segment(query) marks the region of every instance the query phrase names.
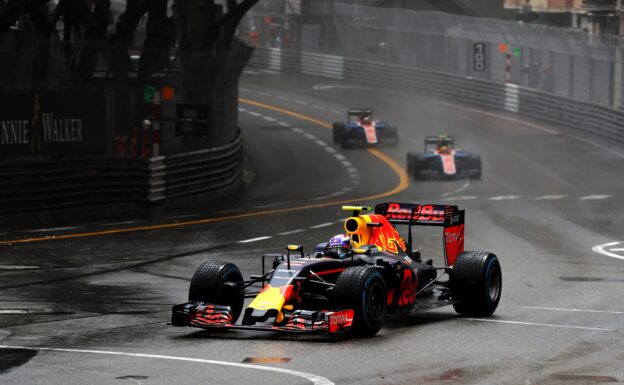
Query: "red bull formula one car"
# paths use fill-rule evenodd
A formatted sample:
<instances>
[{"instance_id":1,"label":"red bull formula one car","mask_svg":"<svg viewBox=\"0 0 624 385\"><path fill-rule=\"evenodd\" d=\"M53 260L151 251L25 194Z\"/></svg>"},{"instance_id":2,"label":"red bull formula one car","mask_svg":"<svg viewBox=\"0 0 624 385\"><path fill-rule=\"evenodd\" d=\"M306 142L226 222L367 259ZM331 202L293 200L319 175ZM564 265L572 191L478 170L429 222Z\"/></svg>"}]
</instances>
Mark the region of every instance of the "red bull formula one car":
<instances>
[{"instance_id":1,"label":"red bull formula one car","mask_svg":"<svg viewBox=\"0 0 624 385\"><path fill-rule=\"evenodd\" d=\"M288 245L286 254L267 254L262 257L262 273L245 280L237 266L225 261L207 261L200 265L193 276L189 291L189 302L173 306L172 321L173 326L188 326L206 329L245 329L280 332L367 336L376 335L388 315L396 317L451 304L459 314L473 316L488 316L494 313L501 297L502 274L497 255L483 251L464 251L464 212L455 206L384 203L376 206L374 214L362 214L372 208L357 206L344 206L354 214L343 223L350 243L337 242L319 244L310 255L305 255L302 246ZM443 228L444 266L434 266L431 260L423 262L418 251L412 251L412 226L438 226ZM395 226L407 226L407 243L401 236ZM267 258L271 263L271 270L265 271L265 265ZM260 284L260 289L252 290L253 284ZM253 298L245 308L245 298Z\"/></svg>"},{"instance_id":2,"label":"red bull formula one car","mask_svg":"<svg viewBox=\"0 0 624 385\"><path fill-rule=\"evenodd\" d=\"M339 143L344 148L371 146L375 146L383 144L387 144L395 147L398 143L398 132L396 128L391 126L385 122L373 120L373 111L369 108L358 108L356 109L349 109L347 123L337 122L333 124L333 143Z\"/></svg>"},{"instance_id":3,"label":"red bull formula one car","mask_svg":"<svg viewBox=\"0 0 624 385\"><path fill-rule=\"evenodd\" d=\"M455 149L455 142L453 137L447 136L429 136L425 138L425 147L423 153L417 152L408 152L406 162L408 172L415 180L422 180L436 178L454 179L459 178L481 179L481 159L480 155L465 151Z\"/></svg>"}]
</instances>

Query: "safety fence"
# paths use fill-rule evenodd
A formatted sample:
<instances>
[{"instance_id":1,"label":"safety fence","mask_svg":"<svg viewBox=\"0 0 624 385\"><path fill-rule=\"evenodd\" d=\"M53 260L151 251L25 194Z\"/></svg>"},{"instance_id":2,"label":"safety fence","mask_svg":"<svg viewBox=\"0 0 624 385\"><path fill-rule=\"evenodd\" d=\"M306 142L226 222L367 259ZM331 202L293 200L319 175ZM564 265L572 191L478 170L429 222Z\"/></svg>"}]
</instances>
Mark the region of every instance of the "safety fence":
<instances>
[{"instance_id":1,"label":"safety fence","mask_svg":"<svg viewBox=\"0 0 624 385\"><path fill-rule=\"evenodd\" d=\"M298 14L276 10L267 18L269 5L277 2L270 0L260 0L260 4L249 14L241 25L241 35L254 45L345 57L442 72L455 76L476 78L502 84L509 82L578 101L624 109L624 38L614 38L588 33L580 28L563 28L539 24L457 15L441 12L418 11L398 8L373 7L344 2L315 2Z\"/></svg>"},{"instance_id":2,"label":"safety fence","mask_svg":"<svg viewBox=\"0 0 624 385\"><path fill-rule=\"evenodd\" d=\"M441 72L412 67L346 57L338 59L333 55L313 54L319 64L330 59L334 63L341 63L332 67L315 65L317 76L343 80L349 83L399 91L433 96L444 100L509 112L552 123L560 126L573 128L614 140L624 142L624 112L618 109L551 94L539 90L510 83L503 84L493 81L449 74ZM305 63L310 54L297 51L288 51L271 48L257 48L249 65L261 70L269 68L287 73L306 74L305 68L310 66ZM273 66L269 67L271 61Z\"/></svg>"},{"instance_id":3,"label":"safety fence","mask_svg":"<svg viewBox=\"0 0 624 385\"><path fill-rule=\"evenodd\" d=\"M81 205L127 202L146 203L155 203L182 196L223 189L237 186L241 180L243 145L242 136L240 130L235 140L225 146L165 157L157 157L145 160L139 158L106 156L78 157L59 160L42 159L14 160L0 163L0 214L76 206Z\"/></svg>"}]
</instances>

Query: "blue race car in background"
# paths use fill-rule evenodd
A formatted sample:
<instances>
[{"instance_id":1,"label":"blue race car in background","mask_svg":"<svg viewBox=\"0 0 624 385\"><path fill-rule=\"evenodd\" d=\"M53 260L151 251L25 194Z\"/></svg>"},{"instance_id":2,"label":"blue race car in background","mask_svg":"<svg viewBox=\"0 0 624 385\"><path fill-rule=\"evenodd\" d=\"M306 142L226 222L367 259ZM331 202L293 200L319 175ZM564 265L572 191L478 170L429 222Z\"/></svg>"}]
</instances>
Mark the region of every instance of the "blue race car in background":
<instances>
[{"instance_id":1,"label":"blue race car in background","mask_svg":"<svg viewBox=\"0 0 624 385\"><path fill-rule=\"evenodd\" d=\"M427 136L425 139L425 146L424 153L416 152L409 152L407 155L407 168L408 174L412 175L415 180L421 180L437 178L440 179L456 179L461 178L480 179L482 174L481 159L480 155L465 151L456 150L454 138L449 136Z\"/></svg>"},{"instance_id":2,"label":"blue race car in background","mask_svg":"<svg viewBox=\"0 0 624 385\"><path fill-rule=\"evenodd\" d=\"M348 118L347 123L337 122L333 124L333 139L334 143L340 143L343 148L374 146L385 144L395 147L398 143L398 133L397 129L384 122L373 120L373 111L369 108L354 108L348 110Z\"/></svg>"}]
</instances>

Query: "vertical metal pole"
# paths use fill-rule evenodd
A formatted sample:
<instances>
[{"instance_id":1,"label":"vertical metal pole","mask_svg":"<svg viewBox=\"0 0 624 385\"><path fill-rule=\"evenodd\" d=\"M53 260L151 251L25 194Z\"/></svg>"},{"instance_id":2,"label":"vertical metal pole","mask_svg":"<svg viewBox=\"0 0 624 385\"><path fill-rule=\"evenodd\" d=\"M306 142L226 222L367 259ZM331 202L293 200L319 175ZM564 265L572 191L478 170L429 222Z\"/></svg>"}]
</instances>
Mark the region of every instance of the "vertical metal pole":
<instances>
[{"instance_id":1,"label":"vertical metal pole","mask_svg":"<svg viewBox=\"0 0 624 385\"><path fill-rule=\"evenodd\" d=\"M506 83L511 83L511 57L512 59L511 49L507 49L509 50L506 53Z\"/></svg>"},{"instance_id":2,"label":"vertical metal pole","mask_svg":"<svg viewBox=\"0 0 624 385\"><path fill-rule=\"evenodd\" d=\"M623 79L622 62L622 48L617 44L615 44L613 50L614 48L614 60L612 65L613 69L613 77L612 81L613 87L613 102L612 106L615 108L620 108L622 105L622 83Z\"/></svg>"},{"instance_id":3,"label":"vertical metal pole","mask_svg":"<svg viewBox=\"0 0 624 385\"><path fill-rule=\"evenodd\" d=\"M570 98L574 98L574 65L575 57L572 53L570 56L569 63L569 96Z\"/></svg>"},{"instance_id":4,"label":"vertical metal pole","mask_svg":"<svg viewBox=\"0 0 624 385\"><path fill-rule=\"evenodd\" d=\"M594 61L590 56L589 61L589 101L593 102L595 94L594 89Z\"/></svg>"}]
</instances>

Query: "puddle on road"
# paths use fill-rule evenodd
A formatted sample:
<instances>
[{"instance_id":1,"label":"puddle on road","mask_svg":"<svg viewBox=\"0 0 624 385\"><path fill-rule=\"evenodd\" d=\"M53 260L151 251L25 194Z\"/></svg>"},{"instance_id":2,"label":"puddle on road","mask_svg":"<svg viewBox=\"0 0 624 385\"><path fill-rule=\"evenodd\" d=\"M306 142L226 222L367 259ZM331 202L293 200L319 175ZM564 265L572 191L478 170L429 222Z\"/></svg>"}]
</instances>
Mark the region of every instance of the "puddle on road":
<instances>
[{"instance_id":1,"label":"puddle on road","mask_svg":"<svg viewBox=\"0 0 624 385\"><path fill-rule=\"evenodd\" d=\"M582 282L615 282L620 283L624 282L624 279L618 278L593 277L559 277L559 279L563 281Z\"/></svg>"},{"instance_id":2,"label":"puddle on road","mask_svg":"<svg viewBox=\"0 0 624 385\"><path fill-rule=\"evenodd\" d=\"M606 383L616 383L619 381L614 377L609 376L589 375L584 375L562 374L552 374L550 378L561 381L568 381L575 382L581 384Z\"/></svg>"},{"instance_id":3,"label":"puddle on road","mask_svg":"<svg viewBox=\"0 0 624 385\"><path fill-rule=\"evenodd\" d=\"M0 349L0 374L6 373L12 369L23 365L30 361L30 360L39 353L35 350L27 349Z\"/></svg>"}]
</instances>

